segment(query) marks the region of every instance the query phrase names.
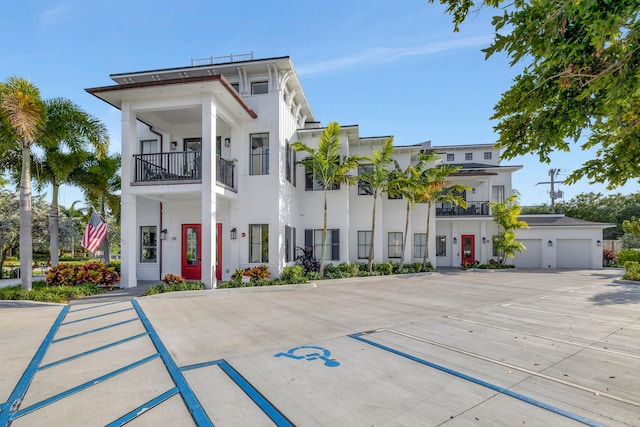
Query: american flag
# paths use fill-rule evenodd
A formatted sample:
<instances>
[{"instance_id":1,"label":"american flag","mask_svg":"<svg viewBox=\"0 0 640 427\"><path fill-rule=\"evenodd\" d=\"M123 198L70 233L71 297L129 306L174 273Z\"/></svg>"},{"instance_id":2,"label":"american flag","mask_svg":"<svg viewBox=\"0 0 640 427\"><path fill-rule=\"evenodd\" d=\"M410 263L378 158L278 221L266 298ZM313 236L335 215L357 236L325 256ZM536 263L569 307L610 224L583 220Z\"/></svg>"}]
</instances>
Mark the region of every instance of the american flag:
<instances>
[{"instance_id":1,"label":"american flag","mask_svg":"<svg viewBox=\"0 0 640 427\"><path fill-rule=\"evenodd\" d=\"M106 238L107 230L107 226L94 211L92 214L83 237L81 245L85 248L92 253L96 251Z\"/></svg>"}]
</instances>

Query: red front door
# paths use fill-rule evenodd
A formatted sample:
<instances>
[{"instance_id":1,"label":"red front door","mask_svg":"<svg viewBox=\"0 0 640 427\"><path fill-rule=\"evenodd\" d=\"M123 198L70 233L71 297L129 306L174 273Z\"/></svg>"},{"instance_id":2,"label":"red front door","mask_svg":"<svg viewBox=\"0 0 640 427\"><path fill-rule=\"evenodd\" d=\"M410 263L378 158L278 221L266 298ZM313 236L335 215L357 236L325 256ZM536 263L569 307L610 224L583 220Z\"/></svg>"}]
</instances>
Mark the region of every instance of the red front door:
<instances>
[{"instance_id":1,"label":"red front door","mask_svg":"<svg viewBox=\"0 0 640 427\"><path fill-rule=\"evenodd\" d=\"M215 266L215 270L216 280L221 281L222 279L222 224L217 222L216 227L216 251Z\"/></svg>"},{"instance_id":2,"label":"red front door","mask_svg":"<svg viewBox=\"0 0 640 427\"><path fill-rule=\"evenodd\" d=\"M475 249L474 251L475 244L474 240L475 236L473 235L462 235L461 237L462 243L461 241L462 249L461 247L462 253L462 263L463 265L468 263L471 264L475 261Z\"/></svg>"},{"instance_id":3,"label":"red front door","mask_svg":"<svg viewBox=\"0 0 640 427\"><path fill-rule=\"evenodd\" d=\"M201 224L182 224L182 276L188 280L201 280L202 263L201 262Z\"/></svg>"}]
</instances>

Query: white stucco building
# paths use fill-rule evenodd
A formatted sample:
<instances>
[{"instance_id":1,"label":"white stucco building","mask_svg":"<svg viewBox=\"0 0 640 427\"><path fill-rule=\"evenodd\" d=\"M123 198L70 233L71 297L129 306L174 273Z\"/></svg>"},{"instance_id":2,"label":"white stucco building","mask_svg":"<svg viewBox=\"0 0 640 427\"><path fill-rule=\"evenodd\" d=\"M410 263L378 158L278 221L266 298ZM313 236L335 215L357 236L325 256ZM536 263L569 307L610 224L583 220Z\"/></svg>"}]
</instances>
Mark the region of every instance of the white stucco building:
<instances>
[{"instance_id":1,"label":"white stucco building","mask_svg":"<svg viewBox=\"0 0 640 427\"><path fill-rule=\"evenodd\" d=\"M171 272L215 287L216 281L228 280L236 269L265 264L276 277L286 265L294 265L296 246L314 245L319 250L323 221L322 194L305 174L289 144L298 141L314 146L323 130L313 114L289 56L255 60L251 57L212 58L200 65L111 75L116 85L86 89L90 93L119 109L122 117L122 243L122 287L136 286L138 280L156 280ZM439 147L422 144L396 147L394 156L403 168L416 159L421 149L432 148L441 153L442 162L463 166L450 180L472 188L463 195L469 204L466 210L444 205L433 208L429 244L430 261L437 266L457 266L466 260L486 262L493 257L491 239L497 232L487 204L492 200L504 200L511 192L511 174L522 167L500 165L499 152L489 144ZM372 196L361 193L358 186L342 187L329 193L327 263L366 261L371 224ZM576 236L573 229L563 244L559 236L566 227L545 228L537 226L523 232L523 239L540 249L539 256L520 256L515 263L540 268L572 267L561 257L565 247L589 244L589 268L601 267L602 224L585 223ZM399 261L407 202L384 195L378 202L375 245L376 262ZM421 261L425 246L426 205L417 205L412 214L404 262ZM370 155L387 137L361 137L358 126L341 127L342 154ZM556 246L544 246L552 239ZM587 266L582 258L578 266Z\"/></svg>"}]
</instances>

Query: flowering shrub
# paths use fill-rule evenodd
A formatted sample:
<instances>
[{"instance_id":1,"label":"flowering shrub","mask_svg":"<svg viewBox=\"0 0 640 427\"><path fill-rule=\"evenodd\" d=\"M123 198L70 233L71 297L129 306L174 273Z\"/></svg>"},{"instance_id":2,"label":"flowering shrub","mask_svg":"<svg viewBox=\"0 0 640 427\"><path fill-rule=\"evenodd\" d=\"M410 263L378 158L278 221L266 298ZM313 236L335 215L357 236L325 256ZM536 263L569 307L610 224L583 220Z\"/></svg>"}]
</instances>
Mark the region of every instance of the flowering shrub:
<instances>
[{"instance_id":1,"label":"flowering shrub","mask_svg":"<svg viewBox=\"0 0 640 427\"><path fill-rule=\"evenodd\" d=\"M184 283L185 279L181 276L179 275L175 275L171 273L167 273L163 278L161 282L167 285L177 284Z\"/></svg>"},{"instance_id":2,"label":"flowering shrub","mask_svg":"<svg viewBox=\"0 0 640 427\"><path fill-rule=\"evenodd\" d=\"M267 265L262 265L255 267L251 268L244 271L243 275L251 277L252 280L265 280L270 277L270 273Z\"/></svg>"},{"instance_id":3,"label":"flowering shrub","mask_svg":"<svg viewBox=\"0 0 640 427\"><path fill-rule=\"evenodd\" d=\"M75 286L88 283L103 287L114 287L120 280L119 274L112 268L108 267L104 264L99 262L89 262L80 266L75 266L68 264L60 264L56 267L52 267L47 274L45 280L48 285L53 286Z\"/></svg>"},{"instance_id":4,"label":"flowering shrub","mask_svg":"<svg viewBox=\"0 0 640 427\"><path fill-rule=\"evenodd\" d=\"M74 286L76 283L76 276L75 267L72 265L63 263L51 268L46 275L45 281L47 285L54 286Z\"/></svg>"}]
</instances>

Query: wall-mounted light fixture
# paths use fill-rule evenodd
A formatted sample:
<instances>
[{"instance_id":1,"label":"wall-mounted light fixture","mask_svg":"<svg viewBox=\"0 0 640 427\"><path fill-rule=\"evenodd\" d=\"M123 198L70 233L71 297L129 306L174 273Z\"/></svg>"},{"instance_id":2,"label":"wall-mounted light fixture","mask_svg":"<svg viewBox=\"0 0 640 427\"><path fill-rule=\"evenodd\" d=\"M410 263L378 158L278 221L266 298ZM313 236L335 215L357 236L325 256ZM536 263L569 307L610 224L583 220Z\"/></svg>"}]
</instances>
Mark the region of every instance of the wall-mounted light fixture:
<instances>
[{"instance_id":1,"label":"wall-mounted light fixture","mask_svg":"<svg viewBox=\"0 0 640 427\"><path fill-rule=\"evenodd\" d=\"M486 237L482 237L482 243L485 244L487 243L487 241Z\"/></svg>"},{"instance_id":2,"label":"wall-mounted light fixture","mask_svg":"<svg viewBox=\"0 0 640 427\"><path fill-rule=\"evenodd\" d=\"M472 194L475 194L476 192L476 188L472 188Z\"/></svg>"},{"instance_id":3,"label":"wall-mounted light fixture","mask_svg":"<svg viewBox=\"0 0 640 427\"><path fill-rule=\"evenodd\" d=\"M457 244L457 237L454 237L453 239L453 243L456 244Z\"/></svg>"},{"instance_id":4,"label":"wall-mounted light fixture","mask_svg":"<svg viewBox=\"0 0 640 427\"><path fill-rule=\"evenodd\" d=\"M162 229L160 233L160 239L162 240L166 240L168 232L167 229Z\"/></svg>"},{"instance_id":5,"label":"wall-mounted light fixture","mask_svg":"<svg viewBox=\"0 0 640 427\"><path fill-rule=\"evenodd\" d=\"M170 150L172 151L176 151L177 149L177 143L178 145L177 141L172 141L170 144Z\"/></svg>"},{"instance_id":6,"label":"wall-mounted light fixture","mask_svg":"<svg viewBox=\"0 0 640 427\"><path fill-rule=\"evenodd\" d=\"M229 138L224 138L224 143L225 147L230 147L230 143L231 139Z\"/></svg>"},{"instance_id":7,"label":"wall-mounted light fixture","mask_svg":"<svg viewBox=\"0 0 640 427\"><path fill-rule=\"evenodd\" d=\"M601 240L597 240L597 241L596 243L599 248L600 246L601 248L602 244Z\"/></svg>"},{"instance_id":8,"label":"wall-mounted light fixture","mask_svg":"<svg viewBox=\"0 0 640 427\"><path fill-rule=\"evenodd\" d=\"M548 246L551 247L553 246L553 241L551 240L548 241Z\"/></svg>"},{"instance_id":9,"label":"wall-mounted light fixture","mask_svg":"<svg viewBox=\"0 0 640 427\"><path fill-rule=\"evenodd\" d=\"M230 238L234 240L237 239L237 231L235 227L230 230Z\"/></svg>"}]
</instances>

